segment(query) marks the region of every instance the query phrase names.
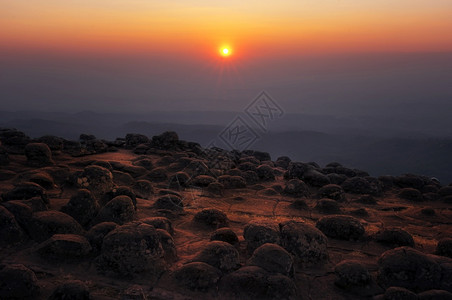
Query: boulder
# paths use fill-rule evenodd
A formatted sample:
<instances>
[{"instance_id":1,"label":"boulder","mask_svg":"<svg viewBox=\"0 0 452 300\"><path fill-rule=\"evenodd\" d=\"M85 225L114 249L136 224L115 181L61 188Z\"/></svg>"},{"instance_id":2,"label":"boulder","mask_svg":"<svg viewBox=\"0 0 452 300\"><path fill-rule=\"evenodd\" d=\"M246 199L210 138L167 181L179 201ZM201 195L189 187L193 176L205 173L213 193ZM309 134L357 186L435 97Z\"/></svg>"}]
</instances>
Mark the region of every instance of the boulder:
<instances>
[{"instance_id":1,"label":"boulder","mask_svg":"<svg viewBox=\"0 0 452 300\"><path fill-rule=\"evenodd\" d=\"M345 193L341 186L340 186L336 184L327 184L329 185L325 185L318 190L317 194L318 198L327 198L332 199L339 202L343 202L346 200Z\"/></svg>"},{"instance_id":2,"label":"boulder","mask_svg":"<svg viewBox=\"0 0 452 300\"><path fill-rule=\"evenodd\" d=\"M159 277L165 269L164 254L159 235L153 226L142 223L134 222L132 223L120 226L108 233L103 240L101 255L96 260L98 270L103 273L129 277L133 277L141 273L146 273L155 277Z\"/></svg>"},{"instance_id":3,"label":"boulder","mask_svg":"<svg viewBox=\"0 0 452 300\"><path fill-rule=\"evenodd\" d=\"M0 206L0 248L3 247L13 245L21 242L26 239L26 234L17 222L15 216L3 206Z\"/></svg>"},{"instance_id":4,"label":"boulder","mask_svg":"<svg viewBox=\"0 0 452 300\"><path fill-rule=\"evenodd\" d=\"M292 257L285 249L278 245L269 243L265 243L267 244L262 245L255 250L252 255L248 262L248 265L260 267L270 273L279 273L288 276L293 276L294 269L293 268L293 261Z\"/></svg>"},{"instance_id":5,"label":"boulder","mask_svg":"<svg viewBox=\"0 0 452 300\"><path fill-rule=\"evenodd\" d=\"M55 234L50 238L37 246L36 251L41 256L51 259L59 259L63 260L77 258L81 258L87 256L90 252L92 248L91 248L90 244L86 238L80 235L70 234Z\"/></svg>"},{"instance_id":6,"label":"boulder","mask_svg":"<svg viewBox=\"0 0 452 300\"><path fill-rule=\"evenodd\" d=\"M218 177L218 182L222 184L223 184L224 188L227 189L232 189L245 188L246 186L246 182L244 178L239 176L222 175Z\"/></svg>"},{"instance_id":7,"label":"boulder","mask_svg":"<svg viewBox=\"0 0 452 300\"><path fill-rule=\"evenodd\" d=\"M192 260L194 262L203 262L208 264L224 272L230 272L237 269L240 265L239 254L236 248L230 244L225 242L219 241L212 241L207 244Z\"/></svg>"},{"instance_id":8,"label":"boulder","mask_svg":"<svg viewBox=\"0 0 452 300\"><path fill-rule=\"evenodd\" d=\"M184 206L181 198L178 196L170 194L169 194L162 196L157 199L154 204L153 207L157 209L164 209L177 212L183 211Z\"/></svg>"},{"instance_id":9,"label":"boulder","mask_svg":"<svg viewBox=\"0 0 452 300\"><path fill-rule=\"evenodd\" d=\"M385 252L381 255L378 261L378 281L380 285L386 288L393 286L403 287L416 292L425 291L439 287L441 279L441 267L434 259L416 250L409 247L399 247Z\"/></svg>"},{"instance_id":10,"label":"boulder","mask_svg":"<svg viewBox=\"0 0 452 300\"><path fill-rule=\"evenodd\" d=\"M147 224L151 225L155 228L158 229L162 229L167 231L170 235L174 235L174 230L172 224L172 223L168 218L162 217L149 217L145 218L140 220L140 221Z\"/></svg>"},{"instance_id":11,"label":"boulder","mask_svg":"<svg viewBox=\"0 0 452 300\"><path fill-rule=\"evenodd\" d=\"M255 249L262 245L266 243L271 243L280 244L280 238L279 227L277 223L271 221L261 220L253 220L248 223L244 228L244 232L243 234L244 238L247 243L247 249L249 253L253 253Z\"/></svg>"},{"instance_id":12,"label":"boulder","mask_svg":"<svg viewBox=\"0 0 452 300\"><path fill-rule=\"evenodd\" d=\"M298 179L292 179L287 182L283 192L284 195L295 197L305 197L309 196L309 190L306 184L302 181Z\"/></svg>"},{"instance_id":13,"label":"boulder","mask_svg":"<svg viewBox=\"0 0 452 300\"><path fill-rule=\"evenodd\" d=\"M413 247L415 246L413 237L409 233L402 229L396 228L386 228L388 229L383 229L377 232L374 236L375 240L380 243L394 247L406 246Z\"/></svg>"},{"instance_id":14,"label":"boulder","mask_svg":"<svg viewBox=\"0 0 452 300\"><path fill-rule=\"evenodd\" d=\"M403 188L398 194L399 197L406 200L418 202L423 201L423 197L420 191L416 189L412 188Z\"/></svg>"},{"instance_id":15,"label":"boulder","mask_svg":"<svg viewBox=\"0 0 452 300\"><path fill-rule=\"evenodd\" d=\"M438 255L447 257L452 258L452 238L444 238L438 241L435 253L436 254Z\"/></svg>"},{"instance_id":16,"label":"boulder","mask_svg":"<svg viewBox=\"0 0 452 300\"><path fill-rule=\"evenodd\" d=\"M216 230L212 233L210 237L210 241L223 241L235 246L239 243L239 240L236 234L233 230L229 228L224 227Z\"/></svg>"},{"instance_id":17,"label":"boulder","mask_svg":"<svg viewBox=\"0 0 452 300\"><path fill-rule=\"evenodd\" d=\"M327 243L327 238L323 233L312 225L306 223L291 221L286 221L279 225L281 233L281 244L287 251L293 255L296 261L306 265L310 265L322 262L328 258Z\"/></svg>"},{"instance_id":18,"label":"boulder","mask_svg":"<svg viewBox=\"0 0 452 300\"><path fill-rule=\"evenodd\" d=\"M336 214L341 213L341 206L335 200L329 199L321 199L319 200L318 200L316 205L315 208L318 212L326 214Z\"/></svg>"},{"instance_id":19,"label":"boulder","mask_svg":"<svg viewBox=\"0 0 452 300\"><path fill-rule=\"evenodd\" d=\"M119 225L113 222L103 222L94 226L87 232L85 236L89 242L91 246L94 253L96 253L100 252L102 245L104 237L111 231L117 228Z\"/></svg>"},{"instance_id":20,"label":"boulder","mask_svg":"<svg viewBox=\"0 0 452 300\"><path fill-rule=\"evenodd\" d=\"M33 214L29 227L27 229L31 237L32 238L37 241L40 242L47 240L55 234L83 234L83 229L79 223L75 219L68 215L64 213L57 211L41 211Z\"/></svg>"},{"instance_id":21,"label":"boulder","mask_svg":"<svg viewBox=\"0 0 452 300\"><path fill-rule=\"evenodd\" d=\"M27 144L24 150L27 158L27 163L31 166L35 167L39 167L46 166L54 164L53 160L52 159L52 154L50 149L46 144L42 143L31 143Z\"/></svg>"},{"instance_id":22,"label":"boulder","mask_svg":"<svg viewBox=\"0 0 452 300\"><path fill-rule=\"evenodd\" d=\"M147 180L137 180L133 186L132 187L133 191L138 198L149 200L154 193L154 190L151 182Z\"/></svg>"},{"instance_id":23,"label":"boulder","mask_svg":"<svg viewBox=\"0 0 452 300\"><path fill-rule=\"evenodd\" d=\"M182 266L174 271L172 275L173 279L177 285L190 290L197 291L201 291L216 290L216 287L222 275L220 270L208 264L201 262L192 262Z\"/></svg>"},{"instance_id":24,"label":"boulder","mask_svg":"<svg viewBox=\"0 0 452 300\"><path fill-rule=\"evenodd\" d=\"M372 280L372 278L368 270L360 263L356 261L349 260L345 260L337 264L334 269L336 276L335 284L339 287L344 289L348 289L356 287L363 287L370 284Z\"/></svg>"},{"instance_id":25,"label":"boulder","mask_svg":"<svg viewBox=\"0 0 452 300\"><path fill-rule=\"evenodd\" d=\"M0 299L36 299L40 293L40 289L37 278L34 272L28 268L21 264L14 264L6 266L0 270Z\"/></svg>"},{"instance_id":26,"label":"boulder","mask_svg":"<svg viewBox=\"0 0 452 300\"><path fill-rule=\"evenodd\" d=\"M194 215L193 222L196 224L209 227L215 229L228 226L228 219L226 215L226 214L219 210L217 209L212 208L208 209L204 209Z\"/></svg>"},{"instance_id":27,"label":"boulder","mask_svg":"<svg viewBox=\"0 0 452 300\"><path fill-rule=\"evenodd\" d=\"M86 284L79 280L69 280L57 286L48 299L49 300L89 300L91 299L89 290Z\"/></svg>"},{"instance_id":28,"label":"boulder","mask_svg":"<svg viewBox=\"0 0 452 300\"><path fill-rule=\"evenodd\" d=\"M341 215L336 215L332 216L326 216L317 221L316 226L319 230L323 232L327 236L333 238L344 240L356 240L362 238L365 232L364 228L360 221L354 217Z\"/></svg>"},{"instance_id":29,"label":"boulder","mask_svg":"<svg viewBox=\"0 0 452 300\"><path fill-rule=\"evenodd\" d=\"M107 203L99 212L96 218L96 223L107 222L114 222L120 225L130 222L136 219L136 214L132 199L130 197L123 195L116 197Z\"/></svg>"},{"instance_id":30,"label":"boulder","mask_svg":"<svg viewBox=\"0 0 452 300\"><path fill-rule=\"evenodd\" d=\"M48 204L49 203L47 195L45 189L39 185L35 183L29 182L25 182L18 185L13 189L3 194L2 197L4 201L17 200L27 200L36 197L40 197L44 203Z\"/></svg>"},{"instance_id":31,"label":"boulder","mask_svg":"<svg viewBox=\"0 0 452 300\"><path fill-rule=\"evenodd\" d=\"M71 197L68 203L61 208L61 211L71 216L72 217L83 226L86 226L90 224L99 212L99 206L96 199L92 195L90 191L85 189L79 189L76 194Z\"/></svg>"},{"instance_id":32,"label":"boulder","mask_svg":"<svg viewBox=\"0 0 452 300\"><path fill-rule=\"evenodd\" d=\"M93 165L84 168L83 172L77 176L76 183L77 187L90 190L95 197L100 198L109 191L113 188L113 178L112 174L109 170L104 168L100 166Z\"/></svg>"}]
</instances>

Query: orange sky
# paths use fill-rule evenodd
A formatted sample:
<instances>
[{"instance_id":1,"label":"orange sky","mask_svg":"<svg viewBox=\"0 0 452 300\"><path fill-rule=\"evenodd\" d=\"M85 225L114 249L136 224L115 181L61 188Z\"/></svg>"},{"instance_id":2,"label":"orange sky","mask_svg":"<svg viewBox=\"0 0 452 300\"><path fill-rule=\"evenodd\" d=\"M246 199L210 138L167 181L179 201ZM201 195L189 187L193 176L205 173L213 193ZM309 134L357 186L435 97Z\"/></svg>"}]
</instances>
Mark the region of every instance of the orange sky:
<instances>
[{"instance_id":1,"label":"orange sky","mask_svg":"<svg viewBox=\"0 0 452 300\"><path fill-rule=\"evenodd\" d=\"M300 53L370 52L394 52L452 51L452 2L448 0L394 0L364 1L360 0L256 1L217 1L213 4L209 1L144 1L140 0L122 1L115 0L79 1L57 1L43 0L38 3L22 0L0 0L0 46L5 49L38 49L68 52L124 52L177 53L191 55L218 55L217 48L226 43L233 48L235 56L282 55Z\"/></svg>"}]
</instances>

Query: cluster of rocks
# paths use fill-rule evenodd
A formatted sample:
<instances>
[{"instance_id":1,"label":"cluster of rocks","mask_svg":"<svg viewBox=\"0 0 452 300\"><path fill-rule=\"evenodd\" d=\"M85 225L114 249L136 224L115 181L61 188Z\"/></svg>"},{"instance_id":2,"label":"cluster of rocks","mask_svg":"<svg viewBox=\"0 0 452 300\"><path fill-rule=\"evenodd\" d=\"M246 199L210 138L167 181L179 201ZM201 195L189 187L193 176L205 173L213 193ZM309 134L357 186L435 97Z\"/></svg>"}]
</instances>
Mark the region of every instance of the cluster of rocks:
<instances>
[{"instance_id":1,"label":"cluster of rocks","mask_svg":"<svg viewBox=\"0 0 452 300\"><path fill-rule=\"evenodd\" d=\"M15 185L0 195L0 247L12 247L34 241L33 253L48 262L77 262L83 260L93 261L100 274L125 278L145 277L154 283L164 274L169 274L175 284L191 291L211 293L229 299L298 299L299 291L293 279L296 269L310 268L330 263L329 241L372 241L391 248L380 256L376 276L360 262L345 259L334 267L335 283L338 288L360 296L380 295L384 300L413 295L414 299L428 299L452 293L452 239L439 240L435 254L425 254L415 249L414 237L405 230L389 227L368 235L365 224L359 217L366 215L366 210L358 208L351 217L342 206L352 198L360 204L375 205L377 198L390 191L404 201L452 201L452 186L443 186L436 180L424 176L412 175L370 177L365 171L347 168L338 163L331 163L322 168L316 163L293 162L286 156L273 161L268 153L257 151L226 151L217 148L203 149L197 144L181 141L173 131L149 138L143 135L130 134L113 142L96 139L93 135L82 134L76 143L52 136L31 139L20 131L1 129L0 134L0 166L21 163L27 170L19 175L11 170L0 170L0 181L12 180ZM187 215L184 191L192 188L202 190L204 196L216 198L237 190L252 191L262 197L283 197L292 202L290 208L300 210L309 209L304 198L316 199L313 210L321 216L302 221L278 221L260 218L249 222L243 229L244 244L230 227L231 221L224 212L216 208L205 208L193 214L192 223L197 229L212 231L209 242L187 263L174 269L173 264L178 258L172 218ZM33 271L23 265L0 265L0 298L35 298L39 293L38 281ZM69 166L55 163L62 155L80 156L120 150L128 149L137 155L131 162L84 160ZM68 281L55 289L50 299L74 298L89 299L89 288L81 281ZM70 199L58 211L51 209L55 197L55 190L72 190ZM149 207L156 215L138 219L138 199L153 200ZM26 160L16 160L18 156L25 156ZM285 179L280 186L278 178Z\"/></svg>"}]
</instances>

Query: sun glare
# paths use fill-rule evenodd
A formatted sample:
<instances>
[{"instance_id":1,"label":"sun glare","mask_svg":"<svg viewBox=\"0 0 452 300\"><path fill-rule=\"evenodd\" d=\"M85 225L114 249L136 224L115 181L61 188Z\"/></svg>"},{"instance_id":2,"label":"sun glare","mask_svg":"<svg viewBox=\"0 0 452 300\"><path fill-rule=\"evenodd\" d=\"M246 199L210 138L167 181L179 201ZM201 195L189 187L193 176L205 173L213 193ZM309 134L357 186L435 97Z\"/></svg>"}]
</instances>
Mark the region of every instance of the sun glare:
<instances>
[{"instance_id":1,"label":"sun glare","mask_svg":"<svg viewBox=\"0 0 452 300\"><path fill-rule=\"evenodd\" d=\"M222 47L221 49L220 47L220 52L221 56L226 57L231 55L231 51L230 48L226 47Z\"/></svg>"}]
</instances>

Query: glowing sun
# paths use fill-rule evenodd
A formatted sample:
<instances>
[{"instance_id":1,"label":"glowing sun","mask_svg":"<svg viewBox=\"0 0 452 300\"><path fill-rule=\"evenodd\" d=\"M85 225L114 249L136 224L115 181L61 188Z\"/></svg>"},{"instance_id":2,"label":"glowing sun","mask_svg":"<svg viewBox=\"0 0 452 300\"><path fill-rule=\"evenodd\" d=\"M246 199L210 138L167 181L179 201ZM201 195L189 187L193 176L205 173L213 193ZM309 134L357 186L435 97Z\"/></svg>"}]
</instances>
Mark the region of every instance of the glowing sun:
<instances>
[{"instance_id":1,"label":"glowing sun","mask_svg":"<svg viewBox=\"0 0 452 300\"><path fill-rule=\"evenodd\" d=\"M226 57L231 55L231 50L228 48L224 47L220 49L220 52L221 56Z\"/></svg>"}]
</instances>

